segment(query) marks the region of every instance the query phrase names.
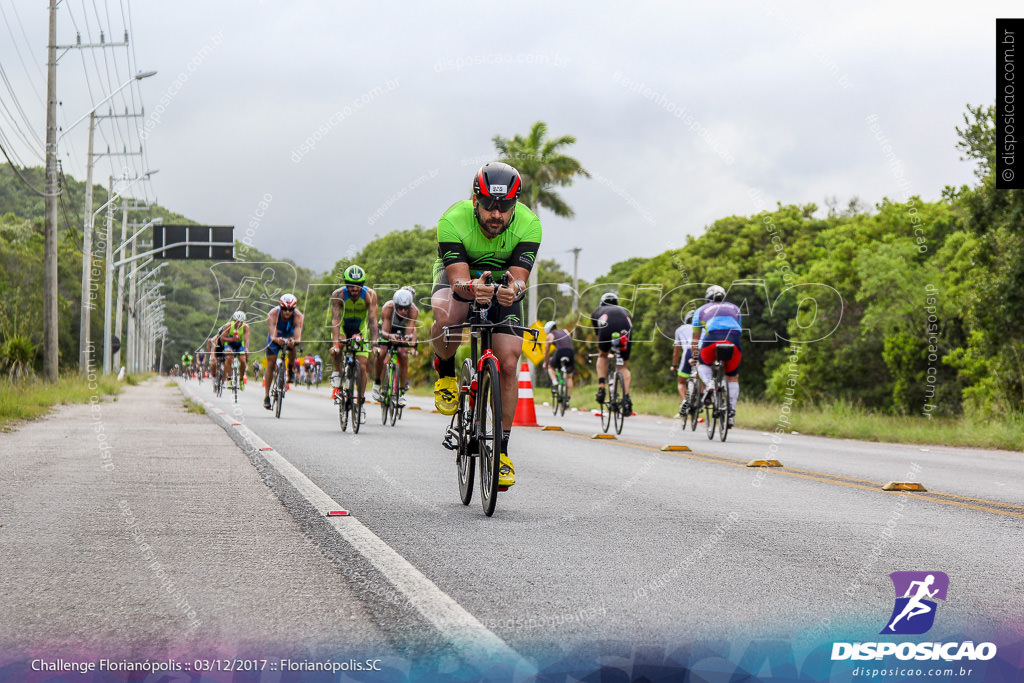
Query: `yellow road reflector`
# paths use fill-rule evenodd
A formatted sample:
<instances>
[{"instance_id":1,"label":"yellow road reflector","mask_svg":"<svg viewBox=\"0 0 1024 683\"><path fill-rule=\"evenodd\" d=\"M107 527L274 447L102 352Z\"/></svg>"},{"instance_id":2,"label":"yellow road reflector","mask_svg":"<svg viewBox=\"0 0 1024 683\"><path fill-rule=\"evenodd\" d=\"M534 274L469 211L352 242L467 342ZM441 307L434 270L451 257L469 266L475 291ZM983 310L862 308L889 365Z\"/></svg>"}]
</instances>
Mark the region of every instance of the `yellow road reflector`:
<instances>
[{"instance_id":1,"label":"yellow road reflector","mask_svg":"<svg viewBox=\"0 0 1024 683\"><path fill-rule=\"evenodd\" d=\"M589 438L594 439L608 439L615 440L616 436L612 434L604 433L596 433Z\"/></svg>"},{"instance_id":2,"label":"yellow road reflector","mask_svg":"<svg viewBox=\"0 0 1024 683\"><path fill-rule=\"evenodd\" d=\"M927 492L927 490L922 484L915 482L899 482L891 481L884 485L882 488L887 491L914 491Z\"/></svg>"},{"instance_id":3,"label":"yellow road reflector","mask_svg":"<svg viewBox=\"0 0 1024 683\"><path fill-rule=\"evenodd\" d=\"M561 426L549 425L550 426L545 426L541 429L544 431L564 431L564 430Z\"/></svg>"},{"instance_id":4,"label":"yellow road reflector","mask_svg":"<svg viewBox=\"0 0 1024 683\"><path fill-rule=\"evenodd\" d=\"M748 462L746 466L749 467L783 467L780 461L773 459L755 459Z\"/></svg>"},{"instance_id":5,"label":"yellow road reflector","mask_svg":"<svg viewBox=\"0 0 1024 683\"><path fill-rule=\"evenodd\" d=\"M423 409L419 406L406 406L405 410L406 409L411 410L421 410Z\"/></svg>"},{"instance_id":6,"label":"yellow road reflector","mask_svg":"<svg viewBox=\"0 0 1024 683\"><path fill-rule=\"evenodd\" d=\"M660 450L664 452L674 452L683 451L687 452L691 451L690 447L683 445L676 445L668 444L661 447Z\"/></svg>"}]
</instances>

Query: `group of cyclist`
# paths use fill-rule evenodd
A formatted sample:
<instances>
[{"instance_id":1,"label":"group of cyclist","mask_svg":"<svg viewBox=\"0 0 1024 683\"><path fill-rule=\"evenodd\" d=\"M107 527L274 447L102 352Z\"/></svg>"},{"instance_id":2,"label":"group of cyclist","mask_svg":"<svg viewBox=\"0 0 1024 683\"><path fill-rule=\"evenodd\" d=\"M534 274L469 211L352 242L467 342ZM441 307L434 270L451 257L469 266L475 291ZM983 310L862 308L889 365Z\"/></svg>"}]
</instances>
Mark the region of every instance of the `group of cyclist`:
<instances>
[{"instance_id":1,"label":"group of cyclist","mask_svg":"<svg viewBox=\"0 0 1024 683\"><path fill-rule=\"evenodd\" d=\"M463 337L444 335L444 328L465 323L472 302L488 307L484 317L495 325L492 350L499 367L502 414L499 485L502 490L515 484L515 471L508 449L518 396L519 360L523 350L522 305L527 281L540 249L542 230L537 214L519 202L524 181L516 169L505 163L491 161L474 174L471 197L456 202L443 213L437 225L438 255L433 268L431 344L437 378L434 384L435 407L445 416L456 413L458 397L455 356ZM381 307L376 291L366 285L366 271L356 264L345 269L343 285L330 294L331 325L332 399L339 398L344 347L352 341L362 373L361 397L365 396L366 377L373 377L372 398L380 399L380 379L386 356L380 340L409 343L398 351L402 392L408 389L408 358L415 348L419 311L414 302L415 292L410 286L399 289ZM706 291L706 303L689 315L677 331L672 366L677 375L680 397L685 400L686 382L694 366L705 386L710 386L715 344L728 340L740 348L740 308L725 301L725 290L715 284ZM632 413L629 372L631 317L614 292L606 292L589 319L598 336L597 402L604 403L610 360L616 356L611 344L617 343L624 383L624 407L627 415ZM278 354L284 350L294 365L303 330L303 316L293 295L287 293L267 317L268 328L264 407L270 409L269 391ZM211 369L221 363L225 373L234 354L242 356L243 372L250 331L243 311L237 311L209 342ZM556 370L567 358L568 387L571 395L575 355L571 333L551 321L545 325L544 366L554 383ZM724 368L728 378L730 427L739 391L738 378L739 352Z\"/></svg>"}]
</instances>

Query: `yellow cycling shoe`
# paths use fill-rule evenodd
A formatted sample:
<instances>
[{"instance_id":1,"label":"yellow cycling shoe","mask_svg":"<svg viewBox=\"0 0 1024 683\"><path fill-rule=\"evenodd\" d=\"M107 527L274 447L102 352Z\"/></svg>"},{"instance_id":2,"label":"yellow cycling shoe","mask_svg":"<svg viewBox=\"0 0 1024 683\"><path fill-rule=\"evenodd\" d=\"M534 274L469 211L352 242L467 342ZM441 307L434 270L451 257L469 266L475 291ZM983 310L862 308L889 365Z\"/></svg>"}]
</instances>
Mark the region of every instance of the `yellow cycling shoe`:
<instances>
[{"instance_id":1,"label":"yellow cycling shoe","mask_svg":"<svg viewBox=\"0 0 1024 683\"><path fill-rule=\"evenodd\" d=\"M510 459L507 454L503 453L500 455L499 478L499 490L505 490L515 484L515 480L514 467Z\"/></svg>"},{"instance_id":2,"label":"yellow cycling shoe","mask_svg":"<svg viewBox=\"0 0 1024 683\"><path fill-rule=\"evenodd\" d=\"M435 405L438 411L445 415L452 415L457 411L458 399L458 389L456 377L442 377L436 381L434 387Z\"/></svg>"}]
</instances>

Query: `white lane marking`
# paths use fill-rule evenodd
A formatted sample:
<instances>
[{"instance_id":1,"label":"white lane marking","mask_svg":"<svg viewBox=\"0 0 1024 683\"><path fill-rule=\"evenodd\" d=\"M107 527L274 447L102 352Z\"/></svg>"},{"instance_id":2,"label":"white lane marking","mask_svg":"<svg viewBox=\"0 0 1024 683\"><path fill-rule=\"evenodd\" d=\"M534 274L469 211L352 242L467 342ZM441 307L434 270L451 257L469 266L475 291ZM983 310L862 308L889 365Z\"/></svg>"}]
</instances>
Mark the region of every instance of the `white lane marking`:
<instances>
[{"instance_id":1,"label":"white lane marking","mask_svg":"<svg viewBox=\"0 0 1024 683\"><path fill-rule=\"evenodd\" d=\"M250 445L320 513L339 536L370 562L409 602L468 661L480 667L489 667L499 660L513 665L518 675L529 675L537 669L442 590L414 566L354 517L327 517L328 511L346 507L335 501L247 426L233 426L229 420L222 420L220 414L207 412L224 430L233 429ZM194 396L189 387L178 386Z\"/></svg>"}]
</instances>

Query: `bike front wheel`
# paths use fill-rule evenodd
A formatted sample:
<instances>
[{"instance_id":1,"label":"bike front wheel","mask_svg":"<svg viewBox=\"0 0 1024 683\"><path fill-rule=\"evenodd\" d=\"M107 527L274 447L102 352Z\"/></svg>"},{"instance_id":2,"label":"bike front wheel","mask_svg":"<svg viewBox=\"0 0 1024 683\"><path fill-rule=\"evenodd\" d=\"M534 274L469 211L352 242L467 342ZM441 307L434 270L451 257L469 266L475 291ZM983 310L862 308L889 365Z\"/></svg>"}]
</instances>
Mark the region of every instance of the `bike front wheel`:
<instances>
[{"instance_id":1,"label":"bike front wheel","mask_svg":"<svg viewBox=\"0 0 1024 683\"><path fill-rule=\"evenodd\" d=\"M361 386L361 367L356 360L353 365L352 380L350 383L350 390L349 394L350 398L351 420L353 432L358 434L362 419L362 414L363 396L360 390Z\"/></svg>"},{"instance_id":2,"label":"bike front wheel","mask_svg":"<svg viewBox=\"0 0 1024 683\"><path fill-rule=\"evenodd\" d=\"M399 401L401 395L400 376L398 365L392 366L391 379L390 400L391 404L390 409L390 422L391 426L395 426L397 421L400 417L402 408Z\"/></svg>"},{"instance_id":3,"label":"bike front wheel","mask_svg":"<svg viewBox=\"0 0 1024 683\"><path fill-rule=\"evenodd\" d=\"M275 418L280 418L281 411L286 387L285 377L286 371L283 364L279 364L276 369L277 371L274 379L276 387L274 402L274 410Z\"/></svg>"},{"instance_id":4,"label":"bike front wheel","mask_svg":"<svg viewBox=\"0 0 1024 683\"><path fill-rule=\"evenodd\" d=\"M496 362L489 357L484 364L476 397L477 419L476 433L480 458L480 471L481 503L486 516L492 516L495 508L498 489L502 432L502 415L499 374Z\"/></svg>"}]
</instances>

